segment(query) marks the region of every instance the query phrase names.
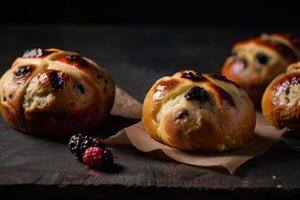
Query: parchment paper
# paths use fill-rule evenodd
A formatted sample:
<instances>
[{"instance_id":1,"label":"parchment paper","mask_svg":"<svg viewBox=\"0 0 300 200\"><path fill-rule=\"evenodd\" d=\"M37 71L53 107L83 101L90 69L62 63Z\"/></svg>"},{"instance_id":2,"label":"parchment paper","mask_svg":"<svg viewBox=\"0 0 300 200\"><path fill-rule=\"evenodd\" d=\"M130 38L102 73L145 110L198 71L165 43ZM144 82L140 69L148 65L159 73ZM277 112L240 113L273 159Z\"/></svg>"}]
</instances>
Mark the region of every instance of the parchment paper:
<instances>
[{"instance_id":1,"label":"parchment paper","mask_svg":"<svg viewBox=\"0 0 300 200\"><path fill-rule=\"evenodd\" d=\"M232 175L236 170L236 169L244 163L252 158L261 154L268 150L274 142L278 141L283 134L287 130L283 129L278 129L268 124L263 117L261 113L257 113L257 124L256 126L253 140L239 149L237 150L225 153L210 154L206 154L186 152L177 149L164 144L158 142L149 136L149 135L144 129L142 122L135 124L120 131L115 135L105 140L110 145L131 145L135 146L139 150L145 152L159 151L159 152L164 154L170 158L179 162L191 165L206 167L221 167L228 170Z\"/></svg>"}]
</instances>

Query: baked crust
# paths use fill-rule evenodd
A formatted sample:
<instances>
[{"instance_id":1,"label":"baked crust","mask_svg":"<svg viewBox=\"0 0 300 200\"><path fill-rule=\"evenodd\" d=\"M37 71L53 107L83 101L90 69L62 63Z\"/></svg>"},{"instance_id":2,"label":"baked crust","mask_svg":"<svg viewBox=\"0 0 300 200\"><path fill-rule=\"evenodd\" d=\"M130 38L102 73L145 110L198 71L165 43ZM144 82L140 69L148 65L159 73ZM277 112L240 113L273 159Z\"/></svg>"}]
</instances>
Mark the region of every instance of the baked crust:
<instances>
[{"instance_id":1,"label":"baked crust","mask_svg":"<svg viewBox=\"0 0 300 200\"><path fill-rule=\"evenodd\" d=\"M251 139L255 127L256 115L253 104L244 90L234 83L222 76L207 74L203 74L190 70L178 72L172 76L163 77L156 82L149 91L145 98L143 106L143 123L146 130L152 137L158 141L182 150L191 151L198 151L212 153L232 150L240 147Z\"/></svg>"},{"instance_id":2,"label":"baked crust","mask_svg":"<svg viewBox=\"0 0 300 200\"><path fill-rule=\"evenodd\" d=\"M289 65L287 72L276 77L270 84L267 88L263 96L262 103L262 110L265 117L271 124L279 128L283 128L286 127L292 130L300 130L300 62Z\"/></svg>"},{"instance_id":3,"label":"baked crust","mask_svg":"<svg viewBox=\"0 0 300 200\"><path fill-rule=\"evenodd\" d=\"M288 65L296 61L300 58L300 41L287 34L276 33L274 34L263 34L257 37L239 42L235 44L232 51L233 55L227 58L222 68L221 73L231 80L237 83L244 88L254 103L256 108L260 108L262 95L268 84L279 74L284 72Z\"/></svg>"},{"instance_id":4,"label":"baked crust","mask_svg":"<svg viewBox=\"0 0 300 200\"><path fill-rule=\"evenodd\" d=\"M23 132L37 135L50 136L55 136L70 135L80 131L87 131L94 128L103 122L108 115L114 102L115 90L114 82L107 72L90 59L82 57L78 53L51 48L53 49L34 49L26 51L23 56L16 59L9 70L7 70L0 80L0 111L5 121L12 127Z\"/></svg>"}]
</instances>

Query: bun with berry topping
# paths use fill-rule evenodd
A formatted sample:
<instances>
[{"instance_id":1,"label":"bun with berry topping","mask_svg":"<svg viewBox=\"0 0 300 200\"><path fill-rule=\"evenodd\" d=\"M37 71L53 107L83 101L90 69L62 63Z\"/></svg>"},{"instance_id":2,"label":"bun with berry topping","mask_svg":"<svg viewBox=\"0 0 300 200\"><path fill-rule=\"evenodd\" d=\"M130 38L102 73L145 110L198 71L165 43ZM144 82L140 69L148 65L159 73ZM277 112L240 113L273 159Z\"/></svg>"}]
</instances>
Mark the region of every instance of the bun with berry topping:
<instances>
[{"instance_id":1,"label":"bun with berry topping","mask_svg":"<svg viewBox=\"0 0 300 200\"><path fill-rule=\"evenodd\" d=\"M284 72L289 64L290 64L300 59L300 41L287 34L276 33L274 34L263 34L257 37L239 42L235 44L232 51L233 55L227 58L224 65L223 64L222 72L227 78L235 82L245 89L257 108L260 108L262 95L268 84L279 74Z\"/></svg>"},{"instance_id":2,"label":"bun with berry topping","mask_svg":"<svg viewBox=\"0 0 300 200\"><path fill-rule=\"evenodd\" d=\"M253 104L245 91L233 82L220 75L204 74L190 70L177 72L172 76L164 77L158 80L152 87L145 98L143 108L143 123L146 130L155 140L185 151L197 151L211 153L228 151L239 148L246 143L252 138L256 120L256 114Z\"/></svg>"},{"instance_id":3,"label":"bun with berry topping","mask_svg":"<svg viewBox=\"0 0 300 200\"><path fill-rule=\"evenodd\" d=\"M273 125L279 128L287 127L289 129L293 131L300 131L300 62L289 65L287 72L276 77L269 85L264 93L262 101L262 108L263 114L268 121Z\"/></svg>"},{"instance_id":4,"label":"bun with berry topping","mask_svg":"<svg viewBox=\"0 0 300 200\"><path fill-rule=\"evenodd\" d=\"M89 59L81 56L77 53L55 49L37 49L26 50L22 57L17 58L10 68L2 77L0 83L0 111L5 121L12 127L23 132L38 135L56 136L71 135L79 131L85 131L93 129L104 121L108 116L114 102L115 90L114 82L105 70Z\"/></svg>"}]
</instances>

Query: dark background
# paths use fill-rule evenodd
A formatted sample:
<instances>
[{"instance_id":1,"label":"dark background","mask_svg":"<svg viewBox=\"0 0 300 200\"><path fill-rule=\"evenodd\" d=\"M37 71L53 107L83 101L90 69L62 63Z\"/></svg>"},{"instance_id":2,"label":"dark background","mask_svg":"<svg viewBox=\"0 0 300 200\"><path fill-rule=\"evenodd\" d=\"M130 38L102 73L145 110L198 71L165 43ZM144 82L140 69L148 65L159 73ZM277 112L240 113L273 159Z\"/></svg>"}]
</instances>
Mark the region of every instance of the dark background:
<instances>
[{"instance_id":1,"label":"dark background","mask_svg":"<svg viewBox=\"0 0 300 200\"><path fill-rule=\"evenodd\" d=\"M201 26L205 25L212 26L212 25L233 26L237 25L242 26L246 26L250 25L255 26L259 25L264 26L276 25L285 26L298 26L299 22L299 9L297 1L276 1L254 0L228 1L208 0L204 1L200 0L164 0L159 1L149 0L95 0L75 1L68 0L64 1L52 0L38 1L34 0L20 1L9 0L2 3L1 8L0 16L2 24L18 23L35 24L93 24L144 25L190 25Z\"/></svg>"},{"instance_id":2,"label":"dark background","mask_svg":"<svg viewBox=\"0 0 300 200\"><path fill-rule=\"evenodd\" d=\"M220 1L214 0L200 1L152 1L146 0L118 1L59 1L55 0L41 1L10 1L1 2L0 13L0 74L7 70L16 57L20 56L26 49L38 47L45 48L53 47L80 52L84 56L91 58L108 70L117 84L141 102L149 88L157 79L183 69L195 69L201 72L219 73L221 67L235 42L265 32L287 32L300 39L300 10L296 2L286 1L275 2L261 1ZM1 135L0 172L0 199L13 199L17 197L24 199L51 199L55 198L70 199L92 199L113 196L126 199L137 199L142 196L150 199L175 198L190 199L194 198L229 199L283 199L287 197L294 200L300 193L300 154L291 150L288 144L282 141L274 145L264 154L242 165L234 176L224 173L198 167L194 167L167 160L160 160L133 149L126 151L113 148L116 163L122 166L123 171L115 174L105 174L99 173L93 178L81 163L76 161L68 151L65 143L26 135L15 132L2 123L0 127L9 129L6 135ZM63 181L67 181L73 177L69 187L63 186ZM24 145L14 146L22 140ZM281 190L276 187L282 185ZM273 180L274 175L277 179Z\"/></svg>"}]
</instances>

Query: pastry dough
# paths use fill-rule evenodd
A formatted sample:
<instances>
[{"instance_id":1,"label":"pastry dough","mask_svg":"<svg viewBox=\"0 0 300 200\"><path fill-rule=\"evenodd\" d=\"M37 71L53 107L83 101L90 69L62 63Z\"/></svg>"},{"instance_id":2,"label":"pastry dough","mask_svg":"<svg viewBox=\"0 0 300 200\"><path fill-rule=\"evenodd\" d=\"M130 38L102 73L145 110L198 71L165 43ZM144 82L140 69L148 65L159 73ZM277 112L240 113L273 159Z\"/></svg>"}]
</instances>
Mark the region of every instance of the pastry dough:
<instances>
[{"instance_id":1,"label":"pastry dough","mask_svg":"<svg viewBox=\"0 0 300 200\"><path fill-rule=\"evenodd\" d=\"M143 106L143 123L146 130L152 137L158 141L182 150L191 151L198 151L211 153L229 151L240 147L249 141L252 137L256 121L256 114L253 104L245 91L236 84L219 75L205 74L190 70L178 72L172 76L164 77L158 80L152 87L145 98Z\"/></svg>"},{"instance_id":2,"label":"pastry dough","mask_svg":"<svg viewBox=\"0 0 300 200\"><path fill-rule=\"evenodd\" d=\"M226 76L229 79L237 83L245 89L257 108L259 108L261 104L261 98L264 91L268 84L279 74L284 72L289 64L300 59L300 42L296 39L287 34L275 33L277 34L263 34L255 38L239 42L233 47L233 55L227 58L222 69L222 74Z\"/></svg>"},{"instance_id":3,"label":"pastry dough","mask_svg":"<svg viewBox=\"0 0 300 200\"><path fill-rule=\"evenodd\" d=\"M287 72L276 77L269 85L264 93L262 101L262 108L263 114L268 121L273 125L279 128L286 127L292 130L299 131L300 129L300 62L289 65Z\"/></svg>"},{"instance_id":4,"label":"pastry dough","mask_svg":"<svg viewBox=\"0 0 300 200\"><path fill-rule=\"evenodd\" d=\"M70 135L80 131L86 131L94 128L103 122L108 115L112 107L114 101L115 89L114 82L105 70L99 67L95 62L76 53L52 48L53 49L32 49L25 52L22 57L17 58L10 68L2 77L0 83L0 111L5 121L12 127L23 132L39 135L57 136L66 135Z\"/></svg>"}]
</instances>

